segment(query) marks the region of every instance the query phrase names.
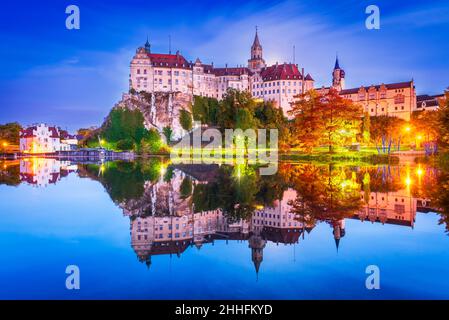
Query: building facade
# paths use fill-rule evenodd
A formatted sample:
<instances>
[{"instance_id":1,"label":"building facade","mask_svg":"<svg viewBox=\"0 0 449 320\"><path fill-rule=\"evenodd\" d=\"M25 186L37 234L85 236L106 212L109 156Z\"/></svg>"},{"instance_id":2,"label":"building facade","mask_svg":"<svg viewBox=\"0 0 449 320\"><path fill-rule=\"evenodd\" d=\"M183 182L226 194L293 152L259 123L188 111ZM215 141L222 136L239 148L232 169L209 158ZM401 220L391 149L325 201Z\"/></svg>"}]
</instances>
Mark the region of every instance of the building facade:
<instances>
[{"instance_id":1,"label":"building facade","mask_svg":"<svg viewBox=\"0 0 449 320\"><path fill-rule=\"evenodd\" d=\"M250 52L250 58L247 66L217 68L212 64L203 64L199 58L194 62L187 61L178 51L174 54L160 54L151 52L151 46L148 41L143 47L138 48L130 64L129 87L137 92L143 91L151 93L156 92L179 92L208 97L212 97L221 100L229 88L250 92L253 97L273 102L276 106L281 107L284 111L288 111L294 96L295 96L314 87L314 80L309 74L304 75L304 71L300 71L297 64L286 63L267 66L263 57L263 51L257 31Z\"/></svg>"},{"instance_id":2,"label":"building facade","mask_svg":"<svg viewBox=\"0 0 449 320\"><path fill-rule=\"evenodd\" d=\"M27 127L21 130L19 134L20 140L19 145L21 153L34 154L55 153L61 151L68 151L76 149L78 144L78 141L76 136L68 134L65 130L62 130L57 127L44 124L38 124Z\"/></svg>"},{"instance_id":3,"label":"building facade","mask_svg":"<svg viewBox=\"0 0 449 320\"><path fill-rule=\"evenodd\" d=\"M332 75L332 87L323 87L316 90L322 93L326 93L332 88L338 91L340 95L362 106L364 111L371 116L380 116L382 115L396 117L409 121L413 112L417 110L417 100L414 82L413 80L404 82L381 84L366 86L362 86L354 88L345 89L345 72L341 67L337 56Z\"/></svg>"},{"instance_id":4,"label":"building facade","mask_svg":"<svg viewBox=\"0 0 449 320\"><path fill-rule=\"evenodd\" d=\"M19 135L20 137L20 151L23 153L29 153L33 154L44 153L53 153L59 151L61 147L60 142L60 134L58 128L52 126L48 126L44 124L37 124L26 128L21 130Z\"/></svg>"}]
</instances>

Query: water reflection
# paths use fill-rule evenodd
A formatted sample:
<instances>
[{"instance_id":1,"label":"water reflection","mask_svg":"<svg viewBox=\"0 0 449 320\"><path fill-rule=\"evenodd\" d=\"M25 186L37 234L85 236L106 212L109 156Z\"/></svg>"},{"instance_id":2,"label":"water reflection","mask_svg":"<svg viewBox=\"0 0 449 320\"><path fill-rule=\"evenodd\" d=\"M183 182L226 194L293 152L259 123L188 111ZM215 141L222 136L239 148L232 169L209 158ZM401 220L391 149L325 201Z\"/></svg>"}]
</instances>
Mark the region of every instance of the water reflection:
<instances>
[{"instance_id":1,"label":"water reflection","mask_svg":"<svg viewBox=\"0 0 449 320\"><path fill-rule=\"evenodd\" d=\"M131 245L140 261L149 267L154 255L180 255L190 247L200 248L216 241L244 241L248 243L248 256L253 262L257 274L263 259L263 251L268 241L278 244L294 244L306 240L312 230L320 223L327 223L330 228L329 236L334 238L337 251L346 234L345 219L356 219L370 223L389 224L413 228L417 212L435 211L440 213L440 223L449 226L449 175L447 171L427 165L387 166L360 166L281 163L277 174L273 176L260 176L253 166L205 165L173 165L165 157L136 162L78 163L48 159L30 158L0 163L0 184L15 186L21 183L41 187L56 183L74 171L79 177L95 180L102 184L114 203L122 209L124 215L130 219Z\"/></svg>"}]
</instances>

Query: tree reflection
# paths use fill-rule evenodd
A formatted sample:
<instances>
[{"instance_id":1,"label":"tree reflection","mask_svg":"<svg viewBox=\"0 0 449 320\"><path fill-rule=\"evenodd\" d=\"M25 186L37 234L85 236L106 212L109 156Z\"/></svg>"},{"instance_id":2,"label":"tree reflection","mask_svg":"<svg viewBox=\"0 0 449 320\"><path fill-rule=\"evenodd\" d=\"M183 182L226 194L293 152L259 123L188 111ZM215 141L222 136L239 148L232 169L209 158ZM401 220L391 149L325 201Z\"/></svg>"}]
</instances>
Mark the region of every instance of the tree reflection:
<instances>
[{"instance_id":1,"label":"tree reflection","mask_svg":"<svg viewBox=\"0 0 449 320\"><path fill-rule=\"evenodd\" d=\"M20 174L20 165L18 160L14 161L0 161L0 185L17 186L21 183Z\"/></svg>"},{"instance_id":2,"label":"tree reflection","mask_svg":"<svg viewBox=\"0 0 449 320\"><path fill-rule=\"evenodd\" d=\"M297 193L296 199L289 204L292 206L291 212L297 215L297 219L307 225L313 225L319 222L326 222L334 226L345 218L352 216L355 212L361 208L360 191L360 185L357 181L355 172L346 167L334 167L331 163L327 166L318 166L311 164L303 164L305 165L283 167L281 170L285 174L289 174L291 185Z\"/></svg>"},{"instance_id":3,"label":"tree reflection","mask_svg":"<svg viewBox=\"0 0 449 320\"><path fill-rule=\"evenodd\" d=\"M108 162L104 164L91 164L79 165L79 175L89 177L102 183L112 200L116 203L131 200L136 200L142 197L145 190L144 186L146 181L156 181L165 170L162 160L157 157L148 161L142 162L139 161L133 162L118 161L114 162Z\"/></svg>"}]
</instances>

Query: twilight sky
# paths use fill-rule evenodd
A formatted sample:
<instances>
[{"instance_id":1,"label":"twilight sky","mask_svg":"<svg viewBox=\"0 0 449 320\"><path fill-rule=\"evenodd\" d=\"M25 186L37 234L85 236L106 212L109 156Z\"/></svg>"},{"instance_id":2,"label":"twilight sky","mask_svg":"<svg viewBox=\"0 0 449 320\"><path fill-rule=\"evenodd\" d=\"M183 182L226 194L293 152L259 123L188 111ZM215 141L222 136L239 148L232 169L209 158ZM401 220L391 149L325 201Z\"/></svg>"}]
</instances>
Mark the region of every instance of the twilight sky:
<instances>
[{"instance_id":1,"label":"twilight sky","mask_svg":"<svg viewBox=\"0 0 449 320\"><path fill-rule=\"evenodd\" d=\"M296 62L315 78L316 86L329 85L336 51L340 58L340 66L346 70L347 87L402 81L415 80L418 94L442 92L449 84L449 1L378 0L316 1L273 1L269 0L247 1L220 0L208 1L162 1L140 0L117 1L57 0L24 1L1 3L0 20L0 123L18 121L24 125L36 122L55 124L73 131L80 127L99 125L112 107L128 89L129 63L137 46L143 45L148 34L154 52L168 52L168 34L172 37L172 51L179 50L189 61L199 57L205 63L213 62L217 66L246 64L257 24L265 58L269 64L293 61L293 45L296 45ZM381 30L367 30L365 26L365 8L372 3L378 5L381 12ZM65 26L65 7L71 4L79 5L81 15L81 30L67 30Z\"/></svg>"}]
</instances>

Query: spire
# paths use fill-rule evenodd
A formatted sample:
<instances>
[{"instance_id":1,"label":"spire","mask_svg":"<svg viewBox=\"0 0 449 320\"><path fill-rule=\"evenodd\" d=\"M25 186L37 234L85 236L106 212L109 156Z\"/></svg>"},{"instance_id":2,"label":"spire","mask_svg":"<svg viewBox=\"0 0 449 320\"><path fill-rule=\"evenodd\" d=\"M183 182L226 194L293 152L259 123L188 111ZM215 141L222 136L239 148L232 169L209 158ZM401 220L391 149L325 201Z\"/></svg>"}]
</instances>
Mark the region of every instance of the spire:
<instances>
[{"instance_id":1,"label":"spire","mask_svg":"<svg viewBox=\"0 0 449 320\"><path fill-rule=\"evenodd\" d=\"M150 45L148 36L147 34L147 39L145 45L145 50L149 53L150 53L151 45Z\"/></svg>"},{"instance_id":2,"label":"spire","mask_svg":"<svg viewBox=\"0 0 449 320\"><path fill-rule=\"evenodd\" d=\"M338 253L339 246L340 240L339 238L335 238L335 241L337 252Z\"/></svg>"},{"instance_id":3,"label":"spire","mask_svg":"<svg viewBox=\"0 0 449 320\"><path fill-rule=\"evenodd\" d=\"M260 42L258 36L258 28L256 25L256 31L255 36L252 47L254 48L255 47L261 47Z\"/></svg>"},{"instance_id":4,"label":"spire","mask_svg":"<svg viewBox=\"0 0 449 320\"><path fill-rule=\"evenodd\" d=\"M334 71L336 69L340 69L338 57L338 53L336 56L335 66L334 67Z\"/></svg>"}]
</instances>

